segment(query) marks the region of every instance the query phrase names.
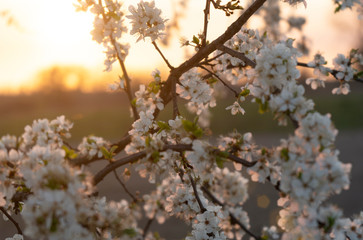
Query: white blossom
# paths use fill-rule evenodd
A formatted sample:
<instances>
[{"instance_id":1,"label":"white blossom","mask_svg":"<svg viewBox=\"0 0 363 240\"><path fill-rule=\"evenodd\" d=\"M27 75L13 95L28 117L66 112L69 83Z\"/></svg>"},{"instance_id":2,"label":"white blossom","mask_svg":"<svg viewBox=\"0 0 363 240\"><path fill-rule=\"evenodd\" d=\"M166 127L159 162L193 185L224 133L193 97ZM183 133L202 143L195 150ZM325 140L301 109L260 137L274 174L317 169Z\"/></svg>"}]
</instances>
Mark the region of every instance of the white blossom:
<instances>
[{"instance_id":1,"label":"white blossom","mask_svg":"<svg viewBox=\"0 0 363 240\"><path fill-rule=\"evenodd\" d=\"M131 20L132 28L130 33L139 35L138 41L147 37L150 37L151 41L154 41L164 34L162 32L165 28L164 24L165 20L161 18L161 10L155 7L155 2L153 1L149 2L145 2L142 0L137 4L137 8L130 5L129 10L132 15L125 16Z\"/></svg>"}]
</instances>

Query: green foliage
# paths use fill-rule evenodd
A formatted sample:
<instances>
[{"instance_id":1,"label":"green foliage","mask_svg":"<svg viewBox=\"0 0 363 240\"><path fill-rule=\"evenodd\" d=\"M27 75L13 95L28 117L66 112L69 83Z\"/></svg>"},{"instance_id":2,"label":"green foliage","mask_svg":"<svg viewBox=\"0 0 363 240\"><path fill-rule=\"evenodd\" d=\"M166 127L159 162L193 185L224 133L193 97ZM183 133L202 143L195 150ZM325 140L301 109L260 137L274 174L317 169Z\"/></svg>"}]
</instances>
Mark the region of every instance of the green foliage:
<instances>
[{"instance_id":1,"label":"green foliage","mask_svg":"<svg viewBox=\"0 0 363 240\"><path fill-rule=\"evenodd\" d=\"M70 159L75 159L78 155L74 150L69 148L65 145L63 145L62 148L65 152L66 153L65 158Z\"/></svg>"},{"instance_id":2,"label":"green foliage","mask_svg":"<svg viewBox=\"0 0 363 240\"><path fill-rule=\"evenodd\" d=\"M184 119L183 118L182 123L183 127L185 131L191 134L196 138L199 138L203 136L203 131L197 124L197 118L194 122Z\"/></svg>"},{"instance_id":3,"label":"green foliage","mask_svg":"<svg viewBox=\"0 0 363 240\"><path fill-rule=\"evenodd\" d=\"M328 222L324 227L324 232L327 233L331 230L335 223L335 218L334 218L330 216L329 216L327 220L328 220Z\"/></svg>"},{"instance_id":4,"label":"green foliage","mask_svg":"<svg viewBox=\"0 0 363 240\"><path fill-rule=\"evenodd\" d=\"M289 153L288 148L283 148L280 152L280 157L286 161L290 160L289 159Z\"/></svg>"},{"instance_id":5,"label":"green foliage","mask_svg":"<svg viewBox=\"0 0 363 240\"><path fill-rule=\"evenodd\" d=\"M123 230L123 234L128 235L130 237L135 237L137 235L137 231L136 233L135 229L131 228L127 229L125 229Z\"/></svg>"},{"instance_id":6,"label":"green foliage","mask_svg":"<svg viewBox=\"0 0 363 240\"><path fill-rule=\"evenodd\" d=\"M105 159L110 160L112 160L114 155L116 154L114 153L115 151L118 147L115 145L113 146L112 146L110 150L109 150L103 146L100 149Z\"/></svg>"}]
</instances>

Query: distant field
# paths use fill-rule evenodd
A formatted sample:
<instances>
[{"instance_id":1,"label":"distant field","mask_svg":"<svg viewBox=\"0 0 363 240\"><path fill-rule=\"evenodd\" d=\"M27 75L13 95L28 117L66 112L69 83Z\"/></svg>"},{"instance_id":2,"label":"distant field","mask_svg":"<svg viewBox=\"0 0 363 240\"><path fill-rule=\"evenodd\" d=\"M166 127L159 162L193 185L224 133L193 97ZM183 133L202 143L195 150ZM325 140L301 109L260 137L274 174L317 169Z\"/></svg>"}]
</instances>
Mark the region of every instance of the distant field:
<instances>
[{"instance_id":1,"label":"distant field","mask_svg":"<svg viewBox=\"0 0 363 240\"><path fill-rule=\"evenodd\" d=\"M120 138L128 129L131 123L130 113L128 105L128 101L123 93L108 93L102 92L98 93L86 94L78 92L65 92L61 93L24 95L14 96L0 96L0 135L9 134L20 135L27 124L31 124L34 119L45 118L51 119L62 114L75 123L72 132L72 142L78 142L84 136L92 134L104 137L111 140ZM338 129L356 129L363 128L363 109L361 105L363 102L363 84L352 84L352 94L345 96L334 96L329 93L334 86L329 86L325 89L318 91L309 90L306 95L315 101L317 110L323 113L331 113L333 121ZM221 100L216 108L212 109L211 129L213 129L214 134L220 134L224 132L229 132L235 128L242 132L250 131L257 132L282 132L291 131L291 127L286 128L277 126L276 121L271 121L272 117L272 113L258 114L258 105L247 101L243 106L246 111L246 115L239 115L235 116L227 115L225 108L233 103L233 99L229 98ZM171 111L168 110L159 117L165 119L171 115ZM181 107L182 112L189 116L184 109Z\"/></svg>"}]
</instances>

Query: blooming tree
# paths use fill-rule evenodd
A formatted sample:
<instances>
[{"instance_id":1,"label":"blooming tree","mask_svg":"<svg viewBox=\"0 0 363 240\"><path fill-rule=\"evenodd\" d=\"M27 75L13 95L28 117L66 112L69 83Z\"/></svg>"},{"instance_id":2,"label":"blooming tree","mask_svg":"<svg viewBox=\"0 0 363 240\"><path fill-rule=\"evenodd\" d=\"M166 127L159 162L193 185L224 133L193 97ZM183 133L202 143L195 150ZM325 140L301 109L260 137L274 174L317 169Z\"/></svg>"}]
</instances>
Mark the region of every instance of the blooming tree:
<instances>
[{"instance_id":1,"label":"blooming tree","mask_svg":"<svg viewBox=\"0 0 363 240\"><path fill-rule=\"evenodd\" d=\"M52 120L40 119L25 127L25 132L19 137L7 135L0 138L0 209L6 219L12 221L19 232L9 239L23 239L23 235L33 239L162 239L157 234L153 234L139 225L139 219L145 218L163 223L172 215L191 225L191 232L187 233L185 239L240 239L244 237L255 239L363 239L363 211L353 219L344 217L340 209L325 202L330 196L348 188L351 165L339 162L339 153L334 144L337 132L328 115L322 115L314 109L314 102L304 96L305 89L297 80L300 76L300 68L314 68L314 75L305 81L314 89L323 86L328 75L333 76L338 83L332 94L348 94L350 81L362 81L362 73L357 70L363 63L363 55L353 48L347 55L338 54L330 68L320 52L308 64L300 61L305 44L293 42L280 27L279 7L288 7L302 4L309 8L309 2L302 0L252 0L244 10L238 0L232 0L224 4L218 0L206 0L203 32L183 42L183 46L195 48L194 55L177 67L171 65L156 43L164 37L167 22L154 2L141 1L125 10L118 0L77 0L76 9L82 11L91 11L95 16L92 38L105 47L105 70L110 71L115 61L120 64L123 75L111 88L127 93L134 122L127 133L117 142L111 143L100 137L90 136L84 138L76 149L67 143L73 124L63 116ZM226 110L226 114L244 114L243 103L248 100L258 103L261 112L272 111L280 126L291 122L295 129L291 136L270 149L255 144L251 133L241 133L234 131L218 138L217 144L205 137L205 129L208 125L209 109L216 106L221 87L231 92L235 99ZM128 31L140 40L150 42L171 71L165 79L158 70L152 71L153 80L133 93L125 62L130 46L121 40ZM277 204L280 208L278 226L266 226L259 232L251 232L249 217L243 206L248 197L248 181L272 184L280 194ZM155 190L142 196L132 195L115 170L126 165L133 168L155 186ZM132 200L109 201L95 194L97 186L107 175L113 173ZM210 8L222 11L228 16L237 12L241 15L216 39L207 39ZM362 0L334 0L338 11L355 8L362 13L363 5ZM255 14L261 15L266 22L264 29L248 29L244 24ZM84 166L105 159L110 163L93 175L85 170ZM186 100L188 110L197 117L192 121L179 112L180 98ZM287 20L290 28L302 29L305 19L294 15ZM158 120L158 115L169 102L173 110L169 121ZM13 218L13 214L20 214L26 224L22 230ZM234 169L223 167L225 162L234 162ZM124 180L131 173L127 168L123 174ZM130 22L131 30L126 27L127 18ZM247 169L245 177L241 171L242 167Z\"/></svg>"}]
</instances>

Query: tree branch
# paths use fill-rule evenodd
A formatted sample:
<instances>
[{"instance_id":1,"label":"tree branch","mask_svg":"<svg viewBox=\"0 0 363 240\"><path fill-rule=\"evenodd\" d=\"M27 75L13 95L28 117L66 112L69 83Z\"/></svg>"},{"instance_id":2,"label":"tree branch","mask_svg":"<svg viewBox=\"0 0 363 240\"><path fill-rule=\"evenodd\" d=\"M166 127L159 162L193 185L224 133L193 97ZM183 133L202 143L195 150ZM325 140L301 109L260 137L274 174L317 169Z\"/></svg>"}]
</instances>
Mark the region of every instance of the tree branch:
<instances>
[{"instance_id":1,"label":"tree branch","mask_svg":"<svg viewBox=\"0 0 363 240\"><path fill-rule=\"evenodd\" d=\"M138 199L128 190L126 186L122 181L117 174L116 170L113 171L116 179L120 184L126 193L132 198L135 203L138 202Z\"/></svg>"},{"instance_id":2,"label":"tree branch","mask_svg":"<svg viewBox=\"0 0 363 240\"><path fill-rule=\"evenodd\" d=\"M203 32L202 47L206 46L207 42L207 35L208 23L210 11L210 0L206 0L206 6L204 10L204 28Z\"/></svg>"},{"instance_id":3,"label":"tree branch","mask_svg":"<svg viewBox=\"0 0 363 240\"><path fill-rule=\"evenodd\" d=\"M161 56L167 65L170 69L174 69L175 68L171 65L162 52L155 42L156 41L152 41L152 43L155 48Z\"/></svg>"},{"instance_id":4,"label":"tree branch","mask_svg":"<svg viewBox=\"0 0 363 240\"><path fill-rule=\"evenodd\" d=\"M146 151L140 151L140 152L130 155L114 161L106 166L95 175L93 180L93 184L96 185L101 181L102 181L105 176L119 167L120 167L129 163L132 163L137 161L141 158L145 157L147 155ZM161 152L169 149L180 152L193 150L191 144L186 144L170 145L166 144L164 148L160 150ZM227 157L225 157L237 163L239 163L246 167L251 167L255 165L257 161L251 162L233 155L230 152ZM220 149L215 149L211 152L217 154L223 154L225 153L219 150Z\"/></svg>"},{"instance_id":5,"label":"tree branch","mask_svg":"<svg viewBox=\"0 0 363 240\"><path fill-rule=\"evenodd\" d=\"M0 207L0 211L13 223L17 230L18 234L22 234L21 235L23 234L21 229L19 225L6 210L2 207Z\"/></svg>"},{"instance_id":6,"label":"tree branch","mask_svg":"<svg viewBox=\"0 0 363 240\"><path fill-rule=\"evenodd\" d=\"M112 171L118 168L129 163L132 163L136 161L141 158L146 156L146 151L143 151L130 155L115 161L109 164L95 175L93 180L93 184L96 185L101 181L102 181L104 177L110 173Z\"/></svg>"},{"instance_id":7,"label":"tree branch","mask_svg":"<svg viewBox=\"0 0 363 240\"><path fill-rule=\"evenodd\" d=\"M149 218L143 230L143 236L142 234L144 240L150 227L154 219L155 218L151 218L150 220Z\"/></svg>"},{"instance_id":8,"label":"tree branch","mask_svg":"<svg viewBox=\"0 0 363 240\"><path fill-rule=\"evenodd\" d=\"M245 64L254 68L256 65L256 63L255 62L251 60L242 53L234 50L223 45L218 48L218 49L226 53L243 61Z\"/></svg>"},{"instance_id":9,"label":"tree branch","mask_svg":"<svg viewBox=\"0 0 363 240\"><path fill-rule=\"evenodd\" d=\"M214 76L226 87L231 91L233 92L236 98L239 96L238 92L237 92L226 83L216 74L208 69L201 65L198 66L203 69L209 73Z\"/></svg>"},{"instance_id":10,"label":"tree branch","mask_svg":"<svg viewBox=\"0 0 363 240\"><path fill-rule=\"evenodd\" d=\"M235 217L233 213L229 212L230 220L232 224L235 224L239 225L242 230L246 232L246 233L252 237L257 240L263 240L261 239L263 238L259 237L253 233L242 223ZM225 204L218 200L206 187L202 186L201 188L202 190L212 201L213 202L223 207L225 206Z\"/></svg>"},{"instance_id":11,"label":"tree branch","mask_svg":"<svg viewBox=\"0 0 363 240\"><path fill-rule=\"evenodd\" d=\"M132 103L133 98L132 94L131 85L131 80L129 76L128 75L124 62L121 57L117 47L117 44L114 38L111 35L111 42L115 49L117 54L117 58L118 60L125 79L125 90L127 94L132 111L134 116L134 120L137 120L139 117L136 107Z\"/></svg>"},{"instance_id":12,"label":"tree branch","mask_svg":"<svg viewBox=\"0 0 363 240\"><path fill-rule=\"evenodd\" d=\"M201 60L206 57L217 49L221 46L241 29L241 28L248 20L267 0L256 0L237 20L228 27L226 31L211 43L206 46L198 51L193 57L186 61L178 67L171 70L169 76L160 92L160 96L163 100L164 104L166 106L173 97L171 93L173 89L172 85L174 85L183 73L198 65ZM126 145L131 141L131 135L126 134L124 138L120 140L121 141L115 144L118 146L117 153L123 150ZM156 118L160 111L157 108L154 113L154 118ZM177 106L174 102L174 113L177 109ZM176 102L176 97L174 101Z\"/></svg>"},{"instance_id":13,"label":"tree branch","mask_svg":"<svg viewBox=\"0 0 363 240\"><path fill-rule=\"evenodd\" d=\"M328 71L332 76L338 80L339 80L336 76L339 72L339 71L332 69L333 70L328 69ZM308 64L300 62L298 62L297 65L302 67L311 68L315 68L313 67L308 66ZM358 82L359 82L363 83L363 79L359 78L356 76L354 76L353 79L354 80Z\"/></svg>"},{"instance_id":14,"label":"tree branch","mask_svg":"<svg viewBox=\"0 0 363 240\"><path fill-rule=\"evenodd\" d=\"M195 197L200 208L201 213L203 213L207 210L206 209L203 205L203 204L200 199L199 195L197 191L196 184L193 178L190 174L190 172L188 175L191 182L191 183Z\"/></svg>"},{"instance_id":15,"label":"tree branch","mask_svg":"<svg viewBox=\"0 0 363 240\"><path fill-rule=\"evenodd\" d=\"M92 158L89 158L80 156L68 162L73 165L76 166L86 165L96 161L102 160L106 160L102 157L100 159L97 155ZM118 148L113 152L116 154L120 153L126 146L131 140L131 136L127 134L118 142L112 145L113 146L117 146Z\"/></svg>"},{"instance_id":16,"label":"tree branch","mask_svg":"<svg viewBox=\"0 0 363 240\"><path fill-rule=\"evenodd\" d=\"M131 80L128 75L127 71L121 56L120 55L119 48L117 47L117 43L114 37L111 35L110 37L111 43L114 48L116 52L116 56L117 58L123 73L125 80L125 90L127 94L129 101L131 107L133 112L134 118L136 120L139 118L136 106L132 105L132 99L133 101L131 86ZM105 14L103 5L102 0L99 0L98 3L101 7L101 11L102 19L106 25L109 20Z\"/></svg>"}]
</instances>

